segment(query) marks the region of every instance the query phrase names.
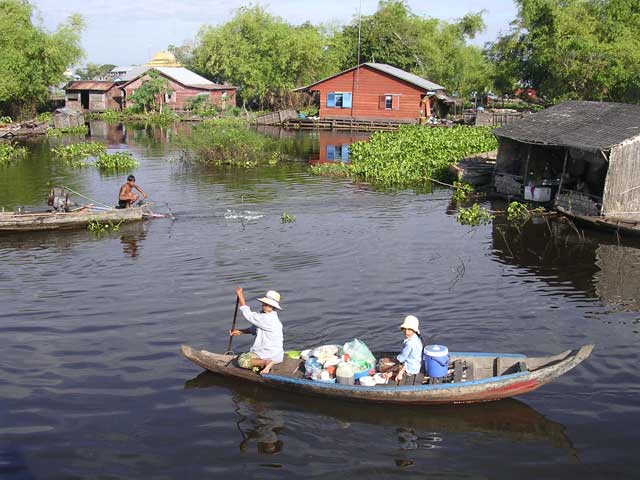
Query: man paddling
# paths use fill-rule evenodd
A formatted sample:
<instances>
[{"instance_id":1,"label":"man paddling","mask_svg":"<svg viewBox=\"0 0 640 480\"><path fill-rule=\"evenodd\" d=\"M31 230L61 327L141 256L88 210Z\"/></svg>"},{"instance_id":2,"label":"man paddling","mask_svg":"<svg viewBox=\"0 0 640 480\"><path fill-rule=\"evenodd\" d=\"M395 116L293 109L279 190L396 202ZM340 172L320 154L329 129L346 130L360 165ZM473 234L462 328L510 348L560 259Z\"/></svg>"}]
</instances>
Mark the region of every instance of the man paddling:
<instances>
[{"instance_id":1,"label":"man paddling","mask_svg":"<svg viewBox=\"0 0 640 480\"><path fill-rule=\"evenodd\" d=\"M119 193L118 202L118 208L123 209L128 208L139 199L139 195L132 192L134 188L146 199L148 196L141 188L141 187L136 184L134 175L129 175L127 178L127 182L121 186Z\"/></svg>"},{"instance_id":2,"label":"man paddling","mask_svg":"<svg viewBox=\"0 0 640 480\"><path fill-rule=\"evenodd\" d=\"M229 331L229 335L236 336L243 334L254 334L256 338L249 352L242 353L238 358L238 363L240 367L248 369L259 368L262 375L268 374L274 365L283 361L283 328L276 310L281 310L280 303L280 294L272 290L268 291L264 297L258 299L262 305L261 312L252 312L246 302L242 287L237 287L236 292L240 309L245 318L252 326L245 329L237 329Z\"/></svg>"}]
</instances>

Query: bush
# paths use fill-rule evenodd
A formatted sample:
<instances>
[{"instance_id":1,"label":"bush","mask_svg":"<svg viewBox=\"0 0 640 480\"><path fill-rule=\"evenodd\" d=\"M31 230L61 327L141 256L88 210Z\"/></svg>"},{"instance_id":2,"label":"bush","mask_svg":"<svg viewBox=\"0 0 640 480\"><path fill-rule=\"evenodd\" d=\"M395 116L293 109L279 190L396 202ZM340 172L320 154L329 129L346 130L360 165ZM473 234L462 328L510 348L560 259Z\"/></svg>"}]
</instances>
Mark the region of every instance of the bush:
<instances>
[{"instance_id":1,"label":"bush","mask_svg":"<svg viewBox=\"0 0 640 480\"><path fill-rule=\"evenodd\" d=\"M448 178L448 166L458 160L469 155L489 151L497 148L497 142L489 127L472 127L460 126L448 128L407 125L394 132L378 132L373 134L369 140L354 143L351 147L352 171L354 175L368 181L386 186L405 187L424 183L430 178L443 180Z\"/></svg>"},{"instance_id":2,"label":"bush","mask_svg":"<svg viewBox=\"0 0 640 480\"><path fill-rule=\"evenodd\" d=\"M90 132L86 125L76 127L54 128L49 128L47 131L47 136L52 137L59 137L65 135L86 135Z\"/></svg>"},{"instance_id":3,"label":"bush","mask_svg":"<svg viewBox=\"0 0 640 480\"><path fill-rule=\"evenodd\" d=\"M315 175L320 175L332 177L351 177L351 169L350 164L341 163L341 162L339 163L324 163L310 166L310 172Z\"/></svg>"}]
</instances>

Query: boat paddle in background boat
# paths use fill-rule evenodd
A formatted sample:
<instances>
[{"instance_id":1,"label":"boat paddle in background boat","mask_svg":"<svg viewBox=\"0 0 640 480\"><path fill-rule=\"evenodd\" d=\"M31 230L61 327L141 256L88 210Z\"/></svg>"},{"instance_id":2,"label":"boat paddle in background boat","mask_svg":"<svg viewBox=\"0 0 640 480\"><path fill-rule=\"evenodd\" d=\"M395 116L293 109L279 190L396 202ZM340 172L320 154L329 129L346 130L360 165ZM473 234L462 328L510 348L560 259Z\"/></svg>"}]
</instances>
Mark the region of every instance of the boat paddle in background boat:
<instances>
[{"instance_id":1,"label":"boat paddle in background boat","mask_svg":"<svg viewBox=\"0 0 640 480\"><path fill-rule=\"evenodd\" d=\"M405 376L402 382L369 386L326 383L304 378L304 360L287 358L272 369L271 373L262 376L237 365L237 356L232 354L217 354L183 345L182 352L185 357L197 365L214 373L257 385L274 388L290 392L340 400L376 403L403 404L445 404L487 402L517 396L534 390L556 379L588 358L595 346L587 345L575 350L568 350L557 355L541 357L530 357L520 354L449 352L449 373L446 377L436 380L422 374ZM389 353L377 353L376 358L389 357Z\"/></svg>"},{"instance_id":2,"label":"boat paddle in background boat","mask_svg":"<svg viewBox=\"0 0 640 480\"><path fill-rule=\"evenodd\" d=\"M65 229L71 228L86 227L91 223L97 222L102 224L141 221L152 218L163 218L165 215L153 213L149 207L153 204L148 204L122 209L115 208L99 202L78 206L71 200L70 189L57 187L52 189L49 195L48 203L51 208L47 211L37 212L24 211L20 210L16 212L0 212L0 232L12 232Z\"/></svg>"}]
</instances>

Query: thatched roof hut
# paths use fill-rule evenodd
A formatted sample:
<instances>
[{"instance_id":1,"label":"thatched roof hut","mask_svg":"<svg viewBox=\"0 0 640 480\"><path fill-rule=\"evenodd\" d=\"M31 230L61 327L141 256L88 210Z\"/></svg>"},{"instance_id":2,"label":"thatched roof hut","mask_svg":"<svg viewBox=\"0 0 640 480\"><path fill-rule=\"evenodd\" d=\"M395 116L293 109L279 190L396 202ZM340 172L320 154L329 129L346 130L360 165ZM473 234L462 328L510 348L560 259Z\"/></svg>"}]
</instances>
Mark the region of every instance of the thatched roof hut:
<instances>
[{"instance_id":1,"label":"thatched roof hut","mask_svg":"<svg viewBox=\"0 0 640 480\"><path fill-rule=\"evenodd\" d=\"M498 193L516 197L538 190L539 200L552 202L579 215L607 217L625 219L640 219L640 106L616 103L568 101L494 131L499 141L499 148L496 162L495 183Z\"/></svg>"}]
</instances>

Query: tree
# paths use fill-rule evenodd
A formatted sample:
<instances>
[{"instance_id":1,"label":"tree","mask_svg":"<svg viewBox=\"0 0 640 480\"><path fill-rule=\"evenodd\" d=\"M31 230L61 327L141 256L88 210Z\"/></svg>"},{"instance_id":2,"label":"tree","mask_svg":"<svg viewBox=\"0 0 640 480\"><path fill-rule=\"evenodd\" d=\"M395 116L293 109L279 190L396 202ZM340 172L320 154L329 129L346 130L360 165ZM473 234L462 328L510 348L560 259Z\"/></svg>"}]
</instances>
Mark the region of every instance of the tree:
<instances>
[{"instance_id":1,"label":"tree","mask_svg":"<svg viewBox=\"0 0 640 480\"><path fill-rule=\"evenodd\" d=\"M106 76L117 65L109 64L103 64L101 65L93 63L87 63L86 67L77 71L77 75L84 80L98 79Z\"/></svg>"},{"instance_id":2,"label":"tree","mask_svg":"<svg viewBox=\"0 0 640 480\"><path fill-rule=\"evenodd\" d=\"M484 56L481 49L467 42L484 29L483 12L468 14L454 22L446 22L439 19L416 16L403 0L381 0L374 14L360 18L356 17L351 24L344 28L343 35L348 51L342 68L348 68L358 64L358 38L360 38L360 62L371 62L386 63L427 78L446 87L449 91L465 94L475 90L485 91L491 84L490 73L491 66Z\"/></svg>"},{"instance_id":3,"label":"tree","mask_svg":"<svg viewBox=\"0 0 640 480\"><path fill-rule=\"evenodd\" d=\"M35 115L37 106L48 99L48 87L60 84L64 81L64 72L82 58L83 52L80 43L80 36L83 29L83 21L79 15L72 15L52 33L46 32L41 25L33 23L34 7L26 0L0 0L0 109L17 119Z\"/></svg>"},{"instance_id":4,"label":"tree","mask_svg":"<svg viewBox=\"0 0 640 480\"><path fill-rule=\"evenodd\" d=\"M164 102L164 96L172 94L168 81L155 70L152 69L147 72L140 85L130 97L130 101L138 108L142 110L146 113L150 110L158 109L162 114Z\"/></svg>"},{"instance_id":5,"label":"tree","mask_svg":"<svg viewBox=\"0 0 640 480\"><path fill-rule=\"evenodd\" d=\"M239 87L238 93L243 102L255 103L259 108L282 106L287 100L287 95L290 90L336 72L342 62L335 58L341 55L342 49L333 43L330 28L318 27L308 23L298 26L290 25L281 18L273 16L260 6L240 8L229 22L216 27L204 26L198 35L191 60L191 65L195 70L220 82L227 81Z\"/></svg>"},{"instance_id":6,"label":"tree","mask_svg":"<svg viewBox=\"0 0 640 480\"><path fill-rule=\"evenodd\" d=\"M636 0L517 0L518 14L511 30L490 46L491 55L496 65L497 80L512 79L519 75L522 85L532 87L552 101L568 99L603 100L633 102L640 102L640 3Z\"/></svg>"}]
</instances>

